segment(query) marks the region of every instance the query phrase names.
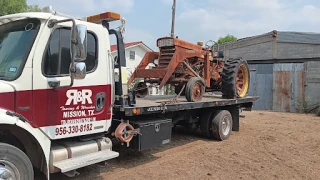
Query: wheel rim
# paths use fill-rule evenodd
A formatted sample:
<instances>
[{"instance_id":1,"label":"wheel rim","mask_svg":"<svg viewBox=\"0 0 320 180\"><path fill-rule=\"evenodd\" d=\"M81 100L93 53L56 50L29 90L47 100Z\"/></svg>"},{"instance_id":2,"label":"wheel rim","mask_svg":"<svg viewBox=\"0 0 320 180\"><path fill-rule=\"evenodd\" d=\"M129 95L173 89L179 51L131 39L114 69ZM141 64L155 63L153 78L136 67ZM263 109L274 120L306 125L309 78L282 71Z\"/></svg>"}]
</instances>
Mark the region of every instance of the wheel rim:
<instances>
[{"instance_id":1,"label":"wheel rim","mask_svg":"<svg viewBox=\"0 0 320 180\"><path fill-rule=\"evenodd\" d=\"M222 132L224 136L226 136L230 133L231 127L230 119L226 116L222 119Z\"/></svg>"},{"instance_id":2,"label":"wheel rim","mask_svg":"<svg viewBox=\"0 0 320 180\"><path fill-rule=\"evenodd\" d=\"M203 89L201 84L199 83L195 83L195 84L192 90L192 96L195 101L197 101L201 99L203 93Z\"/></svg>"},{"instance_id":3,"label":"wheel rim","mask_svg":"<svg viewBox=\"0 0 320 180\"><path fill-rule=\"evenodd\" d=\"M243 63L239 68L237 73L236 82L237 93L239 97L244 97L247 93L249 85L248 69L247 68Z\"/></svg>"},{"instance_id":4,"label":"wheel rim","mask_svg":"<svg viewBox=\"0 0 320 180\"><path fill-rule=\"evenodd\" d=\"M3 180L18 180L20 179L20 175L18 170L16 166L10 162L4 160L0 160L0 179Z\"/></svg>"}]
</instances>

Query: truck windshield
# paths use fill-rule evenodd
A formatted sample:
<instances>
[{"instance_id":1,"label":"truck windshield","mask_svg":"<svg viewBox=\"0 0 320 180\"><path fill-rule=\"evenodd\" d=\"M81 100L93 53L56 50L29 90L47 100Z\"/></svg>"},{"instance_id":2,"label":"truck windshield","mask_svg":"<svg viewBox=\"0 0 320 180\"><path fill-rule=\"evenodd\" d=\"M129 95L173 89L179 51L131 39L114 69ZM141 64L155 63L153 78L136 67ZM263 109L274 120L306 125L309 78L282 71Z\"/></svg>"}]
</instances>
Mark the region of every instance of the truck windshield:
<instances>
[{"instance_id":1,"label":"truck windshield","mask_svg":"<svg viewBox=\"0 0 320 180\"><path fill-rule=\"evenodd\" d=\"M39 30L40 25L40 21L37 19L22 19L24 20L19 20L7 23L0 25L0 79L5 80L14 80L20 75L26 60L31 49L35 38Z\"/></svg>"}]
</instances>

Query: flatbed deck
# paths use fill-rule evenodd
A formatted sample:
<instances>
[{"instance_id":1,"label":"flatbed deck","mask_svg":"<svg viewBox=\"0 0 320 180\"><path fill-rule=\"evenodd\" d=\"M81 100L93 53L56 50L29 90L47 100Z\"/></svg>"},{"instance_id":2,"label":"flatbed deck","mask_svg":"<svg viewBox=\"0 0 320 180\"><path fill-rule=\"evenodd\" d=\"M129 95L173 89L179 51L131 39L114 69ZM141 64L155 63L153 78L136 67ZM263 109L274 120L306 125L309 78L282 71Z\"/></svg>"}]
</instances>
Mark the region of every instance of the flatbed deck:
<instances>
[{"instance_id":1,"label":"flatbed deck","mask_svg":"<svg viewBox=\"0 0 320 180\"><path fill-rule=\"evenodd\" d=\"M122 107L114 107L115 112L124 112L125 116L132 116L148 114L172 112L183 110L187 110L204 108L224 106L235 105L242 105L246 106L251 107L253 102L259 98L255 96L248 96L244 98L232 99L225 99L221 98L221 95L209 95L205 94L201 101L197 102L188 102L184 96L180 96L177 100L175 95L170 96L168 95L147 96L144 98L136 98L136 105L131 107L130 106Z\"/></svg>"}]
</instances>

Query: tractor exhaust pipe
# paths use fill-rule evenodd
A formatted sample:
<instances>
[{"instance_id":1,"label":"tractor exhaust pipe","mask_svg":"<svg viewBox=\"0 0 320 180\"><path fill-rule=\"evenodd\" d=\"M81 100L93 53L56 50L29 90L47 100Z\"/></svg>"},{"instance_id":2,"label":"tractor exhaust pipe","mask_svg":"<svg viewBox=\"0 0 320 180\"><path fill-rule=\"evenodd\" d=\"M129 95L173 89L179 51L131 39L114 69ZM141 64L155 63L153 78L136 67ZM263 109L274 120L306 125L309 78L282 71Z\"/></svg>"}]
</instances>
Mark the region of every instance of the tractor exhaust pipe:
<instances>
[{"instance_id":1,"label":"tractor exhaust pipe","mask_svg":"<svg viewBox=\"0 0 320 180\"><path fill-rule=\"evenodd\" d=\"M176 36L174 35L175 23L175 18L176 4L176 0L173 0L172 13L172 20L171 33L171 37L172 37Z\"/></svg>"}]
</instances>

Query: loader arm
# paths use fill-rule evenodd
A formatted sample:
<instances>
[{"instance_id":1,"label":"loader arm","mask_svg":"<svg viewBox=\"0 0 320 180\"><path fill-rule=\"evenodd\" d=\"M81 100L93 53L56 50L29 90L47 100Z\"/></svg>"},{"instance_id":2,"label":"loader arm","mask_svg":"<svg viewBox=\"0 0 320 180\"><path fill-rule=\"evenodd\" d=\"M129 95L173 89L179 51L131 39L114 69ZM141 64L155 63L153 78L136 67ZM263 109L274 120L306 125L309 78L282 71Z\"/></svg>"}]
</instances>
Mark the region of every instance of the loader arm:
<instances>
[{"instance_id":1,"label":"loader arm","mask_svg":"<svg viewBox=\"0 0 320 180\"><path fill-rule=\"evenodd\" d=\"M142 69L145 69L148 65L149 63L153 63L154 61L155 60L159 58L159 52L147 52L142 60L135 70L134 72L129 79L127 83L128 86L132 83L135 78L139 78L141 77L136 77L136 72Z\"/></svg>"}]
</instances>

